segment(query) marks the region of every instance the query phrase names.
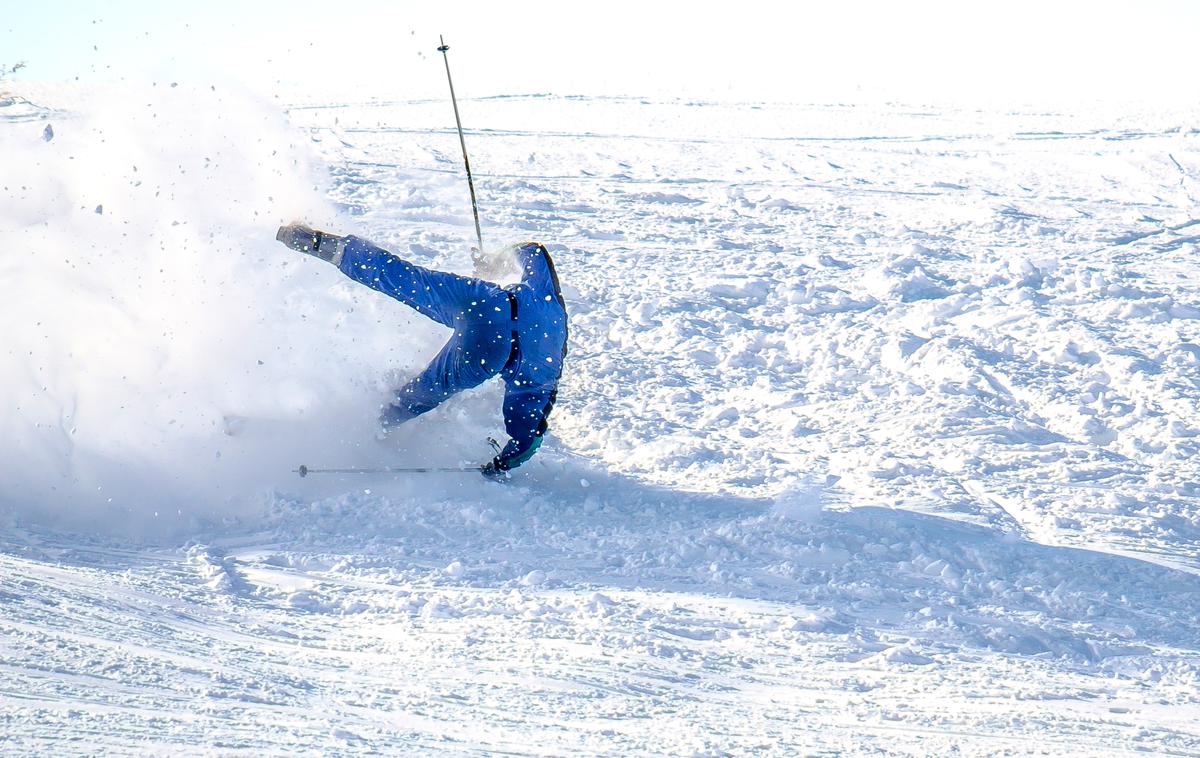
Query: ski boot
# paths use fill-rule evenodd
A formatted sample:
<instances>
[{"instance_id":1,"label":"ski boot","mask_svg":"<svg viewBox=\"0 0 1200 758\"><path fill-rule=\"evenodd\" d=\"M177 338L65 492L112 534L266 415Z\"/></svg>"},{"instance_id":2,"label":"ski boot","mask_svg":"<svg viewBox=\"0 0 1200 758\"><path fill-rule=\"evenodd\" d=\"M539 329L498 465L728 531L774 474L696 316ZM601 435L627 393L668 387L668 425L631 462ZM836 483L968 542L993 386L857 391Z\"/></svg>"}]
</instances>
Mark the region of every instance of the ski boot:
<instances>
[{"instance_id":1,"label":"ski boot","mask_svg":"<svg viewBox=\"0 0 1200 758\"><path fill-rule=\"evenodd\" d=\"M345 244L345 238L312 229L300 224L292 224L279 227L276 239L291 249L311 255L332 263L336 266L340 266Z\"/></svg>"}]
</instances>

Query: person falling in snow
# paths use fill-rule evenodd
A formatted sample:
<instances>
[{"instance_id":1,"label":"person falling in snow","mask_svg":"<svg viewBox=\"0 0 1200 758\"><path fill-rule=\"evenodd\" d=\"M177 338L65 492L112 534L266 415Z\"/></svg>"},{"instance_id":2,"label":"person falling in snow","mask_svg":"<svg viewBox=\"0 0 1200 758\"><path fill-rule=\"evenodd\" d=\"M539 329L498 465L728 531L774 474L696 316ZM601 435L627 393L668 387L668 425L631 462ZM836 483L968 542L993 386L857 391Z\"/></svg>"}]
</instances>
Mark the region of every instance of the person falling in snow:
<instances>
[{"instance_id":1,"label":"person falling in snow","mask_svg":"<svg viewBox=\"0 0 1200 758\"><path fill-rule=\"evenodd\" d=\"M535 241L510 246L494 256L473 255L476 277L470 278L417 266L355 236L340 237L297 224L280 227L276 238L288 247L334 264L348 277L404 303L453 331L452 337L424 370L395 393L393 401L383 408L380 421L385 431L427 412L461 390L474 387L499 374L506 384L502 410L509 443L480 470L489 479L508 478L510 470L528 461L541 444L556 397L566 351L567 315L554 264L545 247ZM504 288L484 277L499 276L510 263L517 263L522 273L520 282Z\"/></svg>"}]
</instances>

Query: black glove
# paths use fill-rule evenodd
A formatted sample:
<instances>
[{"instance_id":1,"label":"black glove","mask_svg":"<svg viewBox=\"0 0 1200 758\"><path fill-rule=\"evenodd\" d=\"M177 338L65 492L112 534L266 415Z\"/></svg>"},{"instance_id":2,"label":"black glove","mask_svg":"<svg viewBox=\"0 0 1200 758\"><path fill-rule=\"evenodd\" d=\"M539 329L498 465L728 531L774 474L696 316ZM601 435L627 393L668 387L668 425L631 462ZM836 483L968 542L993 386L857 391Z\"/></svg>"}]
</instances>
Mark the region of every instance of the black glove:
<instances>
[{"instance_id":1,"label":"black glove","mask_svg":"<svg viewBox=\"0 0 1200 758\"><path fill-rule=\"evenodd\" d=\"M311 255L339 266L345 243L344 238L311 229L300 224L292 224L279 227L276 239L291 249Z\"/></svg>"},{"instance_id":2,"label":"black glove","mask_svg":"<svg viewBox=\"0 0 1200 758\"><path fill-rule=\"evenodd\" d=\"M502 468L498 458L494 459L483 465L480 470L482 475L489 480L501 482L512 477L507 468Z\"/></svg>"}]
</instances>

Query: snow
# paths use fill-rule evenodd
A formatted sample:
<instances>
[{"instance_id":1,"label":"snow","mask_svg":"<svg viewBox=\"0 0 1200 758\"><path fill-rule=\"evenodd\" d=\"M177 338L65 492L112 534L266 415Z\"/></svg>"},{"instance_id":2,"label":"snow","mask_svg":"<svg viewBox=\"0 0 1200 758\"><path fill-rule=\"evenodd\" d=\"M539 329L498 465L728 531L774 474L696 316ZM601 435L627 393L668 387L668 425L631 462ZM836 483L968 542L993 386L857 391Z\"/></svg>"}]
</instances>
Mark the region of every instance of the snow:
<instances>
[{"instance_id":1,"label":"snow","mask_svg":"<svg viewBox=\"0 0 1200 758\"><path fill-rule=\"evenodd\" d=\"M495 384L460 396L390 439L376 441L370 425L389 385L421 367L445 333L273 241L275 224L299 218L372 239L425 265L466 272L474 232L447 103L429 101L277 107L244 93L178 88L96 94L37 87L0 109L2 277L1 319L14 327L0 357L0 379L16 402L0 408L5 454L0 490L0 747L19 752L670 754L1200 754L1200 220L1194 218L1200 162L1194 112L974 110L538 96L462 102L488 245L538 237L555 255L572 319L571 349L548 444L504 486L467 474L295 476L295 466L452 465L481 462L501 429Z\"/></svg>"}]
</instances>

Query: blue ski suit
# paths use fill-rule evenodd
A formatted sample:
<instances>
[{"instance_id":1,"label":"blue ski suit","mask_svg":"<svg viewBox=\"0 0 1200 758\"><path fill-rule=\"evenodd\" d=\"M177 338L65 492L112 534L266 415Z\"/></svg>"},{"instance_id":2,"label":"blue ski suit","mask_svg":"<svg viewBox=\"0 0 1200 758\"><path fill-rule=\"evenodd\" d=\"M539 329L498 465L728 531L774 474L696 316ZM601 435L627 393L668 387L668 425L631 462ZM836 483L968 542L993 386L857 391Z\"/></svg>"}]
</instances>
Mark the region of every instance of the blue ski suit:
<instances>
[{"instance_id":1,"label":"blue ski suit","mask_svg":"<svg viewBox=\"0 0 1200 758\"><path fill-rule=\"evenodd\" d=\"M567 316L554 265L544 246L535 242L523 243L515 252L523 273L520 283L503 288L492 282L423 268L399 258L360 238L347 236L339 269L351 278L398 300L455 332L425 370L396 392L393 403L384 410L380 422L386 427L395 426L431 410L457 392L477 386L499 373L506 385L502 413L509 441L493 462L500 471L515 468L533 457L547 429L547 418L555 403L567 342Z\"/></svg>"}]
</instances>

